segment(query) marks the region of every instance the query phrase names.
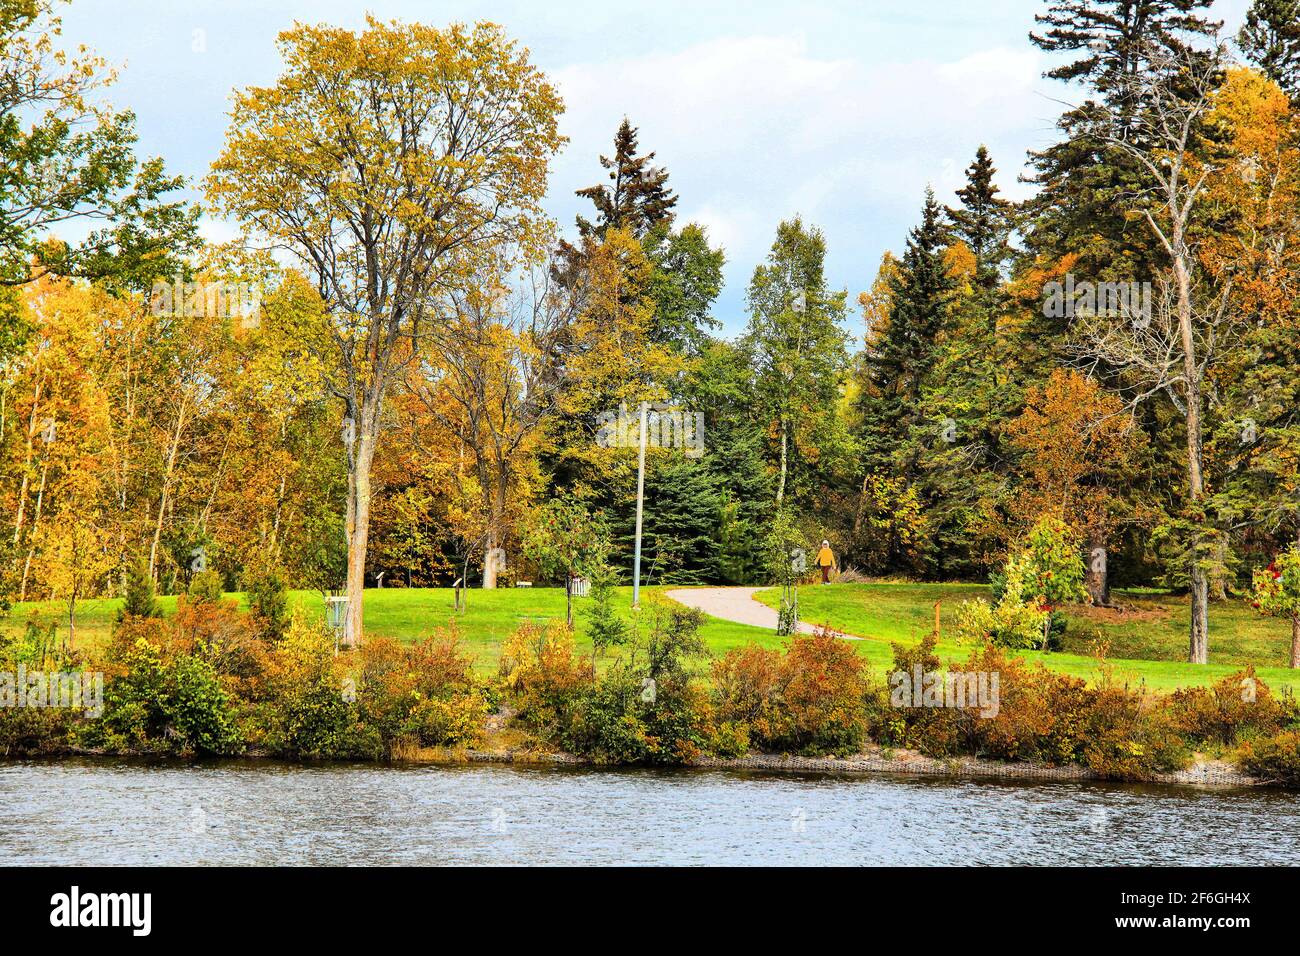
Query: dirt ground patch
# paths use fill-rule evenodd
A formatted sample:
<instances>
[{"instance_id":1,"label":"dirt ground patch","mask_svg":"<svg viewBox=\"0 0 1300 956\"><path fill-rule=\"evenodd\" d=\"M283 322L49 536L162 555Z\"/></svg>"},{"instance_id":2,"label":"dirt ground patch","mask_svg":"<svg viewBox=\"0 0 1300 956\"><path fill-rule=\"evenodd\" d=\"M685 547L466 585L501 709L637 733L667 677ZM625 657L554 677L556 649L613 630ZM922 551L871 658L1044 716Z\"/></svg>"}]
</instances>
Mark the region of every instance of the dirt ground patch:
<instances>
[{"instance_id":1,"label":"dirt ground patch","mask_svg":"<svg viewBox=\"0 0 1300 956\"><path fill-rule=\"evenodd\" d=\"M1168 620L1173 613L1171 609L1159 607L1147 607L1117 604L1113 607L1097 607L1089 605L1082 605L1068 609L1070 614L1081 619L1104 624L1117 624L1150 621Z\"/></svg>"}]
</instances>

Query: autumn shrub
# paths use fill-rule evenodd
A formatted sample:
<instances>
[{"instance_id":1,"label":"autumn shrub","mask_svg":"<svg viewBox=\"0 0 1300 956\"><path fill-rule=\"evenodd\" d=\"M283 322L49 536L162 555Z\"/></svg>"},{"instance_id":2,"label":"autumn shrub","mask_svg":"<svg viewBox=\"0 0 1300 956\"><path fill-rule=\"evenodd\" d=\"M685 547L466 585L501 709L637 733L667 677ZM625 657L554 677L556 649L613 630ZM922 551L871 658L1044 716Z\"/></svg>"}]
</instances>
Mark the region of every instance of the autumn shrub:
<instances>
[{"instance_id":1,"label":"autumn shrub","mask_svg":"<svg viewBox=\"0 0 1300 956\"><path fill-rule=\"evenodd\" d=\"M33 611L26 620L22 632L18 634L0 633L0 661L12 667L21 664L39 668L63 662L67 655L66 645L58 639L58 621L48 619L37 611Z\"/></svg>"},{"instance_id":2,"label":"autumn shrub","mask_svg":"<svg viewBox=\"0 0 1300 956\"><path fill-rule=\"evenodd\" d=\"M706 693L689 679L669 676L651 684L640 668L620 661L609 668L578 700L560 734L560 740L567 749L603 763L679 764L692 762L708 745L711 734L709 706Z\"/></svg>"},{"instance_id":3,"label":"autumn shrub","mask_svg":"<svg viewBox=\"0 0 1300 956\"><path fill-rule=\"evenodd\" d=\"M1090 698L1085 681L1052 672L1037 664L1031 664L990 643L975 651L962 666L967 673L986 675L990 685L996 676L997 699L993 707L961 711L958 716L963 740L962 750L973 755L1006 760L1039 760L1052 763L1065 763L1078 759L1082 731Z\"/></svg>"},{"instance_id":4,"label":"autumn shrub","mask_svg":"<svg viewBox=\"0 0 1300 956\"><path fill-rule=\"evenodd\" d=\"M772 743L803 753L845 753L857 750L862 742L866 727L864 696L866 687L862 660L850 642L835 637L824 628L812 636L792 636L783 663L785 678L782 698L788 719L784 737L777 737Z\"/></svg>"},{"instance_id":5,"label":"autumn shrub","mask_svg":"<svg viewBox=\"0 0 1300 956\"><path fill-rule=\"evenodd\" d=\"M1286 730L1274 735L1246 742L1239 751L1238 762L1244 771L1261 779L1300 787L1300 731Z\"/></svg>"},{"instance_id":6,"label":"autumn shrub","mask_svg":"<svg viewBox=\"0 0 1300 956\"><path fill-rule=\"evenodd\" d=\"M130 649L118 649L120 670L105 685L103 718L86 723L81 739L86 745L121 751L231 754L243 749L234 706L210 661L189 652L168 653L164 646L139 635ZM118 632L134 630L151 619L126 619Z\"/></svg>"},{"instance_id":7,"label":"autumn shrub","mask_svg":"<svg viewBox=\"0 0 1300 956\"><path fill-rule=\"evenodd\" d=\"M178 601L176 615L170 623L172 632L171 642L174 647L202 657L211 664L217 674L230 679L227 683L233 688L255 679L264 667L265 648L252 616L240 611L235 601L196 601L183 595Z\"/></svg>"},{"instance_id":8,"label":"autumn shrub","mask_svg":"<svg viewBox=\"0 0 1300 956\"><path fill-rule=\"evenodd\" d=\"M399 737L385 740L390 751L395 740L411 739L424 746L455 746L473 743L482 735L483 722L489 709L484 697L477 693L465 693L443 698L436 697L420 699L412 705L402 725Z\"/></svg>"},{"instance_id":9,"label":"autumn shrub","mask_svg":"<svg viewBox=\"0 0 1300 956\"><path fill-rule=\"evenodd\" d=\"M710 728L710 733L707 743L707 749L717 756L725 758L738 758L746 755L751 747L748 725L742 722L730 721L719 721Z\"/></svg>"},{"instance_id":10,"label":"autumn shrub","mask_svg":"<svg viewBox=\"0 0 1300 956\"><path fill-rule=\"evenodd\" d=\"M1103 671L1103 677L1094 694L1087 712L1082 760L1089 768L1103 778L1121 780L1145 780L1158 773L1174 771L1186 766L1190 759L1190 750L1184 737L1180 734L1168 708L1127 687L1118 685L1107 671Z\"/></svg>"},{"instance_id":11,"label":"autumn shrub","mask_svg":"<svg viewBox=\"0 0 1300 956\"><path fill-rule=\"evenodd\" d=\"M102 652L102 660L107 680L124 674L141 640L159 649L160 654L183 653L193 649L189 641L180 647L170 622L161 618L137 616L132 615L125 618L115 626Z\"/></svg>"},{"instance_id":12,"label":"autumn shrub","mask_svg":"<svg viewBox=\"0 0 1300 956\"><path fill-rule=\"evenodd\" d=\"M734 649L713 663L714 706L718 723L729 728L719 737L725 749L734 749L741 739L767 750L813 754L852 752L860 747L867 729L865 696L867 688L862 661L851 645L823 629L811 636L795 635L784 653L754 645Z\"/></svg>"},{"instance_id":13,"label":"autumn shrub","mask_svg":"<svg viewBox=\"0 0 1300 956\"><path fill-rule=\"evenodd\" d=\"M650 756L650 745L641 700L644 690L641 679L620 663L612 666L584 693L559 731L559 741L569 750L607 763L634 763L647 762Z\"/></svg>"},{"instance_id":14,"label":"autumn shrub","mask_svg":"<svg viewBox=\"0 0 1300 956\"><path fill-rule=\"evenodd\" d=\"M56 692L47 684L33 696L32 678L38 675L47 679L51 673L83 672L83 679L92 679L95 665L86 661L82 654L58 640L57 623L34 613L27 618L22 632L0 635L0 686L0 756L60 754L75 746L77 733L94 716L86 716L84 708L61 706L33 706L31 701L48 702L48 694Z\"/></svg>"},{"instance_id":15,"label":"autumn shrub","mask_svg":"<svg viewBox=\"0 0 1300 956\"><path fill-rule=\"evenodd\" d=\"M523 625L511 634L503 648L499 663L499 676L517 711L518 719L535 729L542 729L567 720L577 702L593 683L590 667L576 656L572 632L559 621L546 626Z\"/></svg>"},{"instance_id":16,"label":"autumn shrub","mask_svg":"<svg viewBox=\"0 0 1300 956\"><path fill-rule=\"evenodd\" d=\"M356 699L360 720L375 728L389 750L398 739L412 740L423 746L447 746L468 743L478 736L488 707L472 676L472 661L460 652L455 635L432 637L413 645L404 645L390 639L372 637L358 651L355 684Z\"/></svg>"},{"instance_id":17,"label":"autumn shrub","mask_svg":"<svg viewBox=\"0 0 1300 956\"><path fill-rule=\"evenodd\" d=\"M1185 687L1172 693L1166 702L1175 727L1192 742L1231 745L1251 737L1275 735L1294 715L1294 703L1280 700L1272 694L1266 683L1256 677L1253 666L1222 678L1210 687Z\"/></svg>"},{"instance_id":18,"label":"autumn shrub","mask_svg":"<svg viewBox=\"0 0 1300 956\"><path fill-rule=\"evenodd\" d=\"M777 727L785 722L778 710L788 671L783 665L783 656L778 650L755 644L750 644L732 649L712 663L712 678L716 712L719 722L746 729L745 737L750 738L749 728L753 728L753 737L758 740L770 740L778 735Z\"/></svg>"},{"instance_id":19,"label":"autumn shrub","mask_svg":"<svg viewBox=\"0 0 1300 956\"><path fill-rule=\"evenodd\" d=\"M45 756L66 753L75 745L75 736L81 717L66 708L35 708L7 706L0 708L0 756Z\"/></svg>"},{"instance_id":20,"label":"autumn shrub","mask_svg":"<svg viewBox=\"0 0 1300 956\"><path fill-rule=\"evenodd\" d=\"M911 748L932 756L948 756L958 752L962 742L960 713L950 708L913 706L912 684L917 680L943 671L942 663L935 653L936 640L933 635L929 635L911 647L896 643L892 645L893 663L886 685L871 688L866 695L869 735L884 745Z\"/></svg>"},{"instance_id":21,"label":"autumn shrub","mask_svg":"<svg viewBox=\"0 0 1300 956\"><path fill-rule=\"evenodd\" d=\"M254 742L268 753L294 759L378 759L386 752L382 735L377 725L362 720L353 691L349 692L347 677L334 654L333 638L322 625L307 622L301 614L294 615L282 641L268 654L266 670L252 718Z\"/></svg>"},{"instance_id":22,"label":"autumn shrub","mask_svg":"<svg viewBox=\"0 0 1300 956\"><path fill-rule=\"evenodd\" d=\"M193 575L185 596L193 603L215 603L221 601L223 594L223 582L221 576L217 571L209 569L197 572Z\"/></svg>"},{"instance_id":23,"label":"autumn shrub","mask_svg":"<svg viewBox=\"0 0 1300 956\"><path fill-rule=\"evenodd\" d=\"M1041 646L1044 626L1049 612L1042 607L1036 597L1031 594L1033 580L1031 564L1026 555L1014 555L1009 559L1003 575L993 577L993 602L978 599L960 602L956 616L956 627L959 638L978 643L989 641L1010 648L1028 648Z\"/></svg>"},{"instance_id":24,"label":"autumn shrub","mask_svg":"<svg viewBox=\"0 0 1300 956\"><path fill-rule=\"evenodd\" d=\"M712 733L712 714L707 693L697 685L688 660L708 653L698 631L704 617L696 610L656 601L649 606L650 633L636 636L628 656L615 662L595 682L578 691L559 722L558 740L569 749L602 762L669 764L686 763L695 759L709 743Z\"/></svg>"}]
</instances>

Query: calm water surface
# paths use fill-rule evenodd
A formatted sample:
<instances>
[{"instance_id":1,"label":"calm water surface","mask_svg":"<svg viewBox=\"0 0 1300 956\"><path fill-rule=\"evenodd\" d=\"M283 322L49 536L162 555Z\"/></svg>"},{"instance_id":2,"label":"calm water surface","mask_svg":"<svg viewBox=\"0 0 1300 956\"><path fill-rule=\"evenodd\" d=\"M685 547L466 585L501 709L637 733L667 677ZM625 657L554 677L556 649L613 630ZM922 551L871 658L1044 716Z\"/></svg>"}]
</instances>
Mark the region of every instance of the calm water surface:
<instances>
[{"instance_id":1,"label":"calm water surface","mask_svg":"<svg viewBox=\"0 0 1300 956\"><path fill-rule=\"evenodd\" d=\"M9 864L903 864L1300 864L1300 798L1282 792L1202 790L1071 783L1029 784L697 771L343 766L305 767L246 762L151 765L110 761L0 763L0 863Z\"/></svg>"}]
</instances>

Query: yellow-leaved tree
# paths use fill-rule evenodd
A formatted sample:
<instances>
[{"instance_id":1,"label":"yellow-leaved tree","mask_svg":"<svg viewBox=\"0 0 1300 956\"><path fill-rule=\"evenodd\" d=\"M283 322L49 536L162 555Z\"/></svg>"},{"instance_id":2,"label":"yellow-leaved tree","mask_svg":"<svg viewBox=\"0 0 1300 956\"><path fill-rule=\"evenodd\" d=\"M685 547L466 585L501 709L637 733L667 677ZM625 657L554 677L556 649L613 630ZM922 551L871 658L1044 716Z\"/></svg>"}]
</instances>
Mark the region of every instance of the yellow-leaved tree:
<instances>
[{"instance_id":1,"label":"yellow-leaved tree","mask_svg":"<svg viewBox=\"0 0 1300 956\"><path fill-rule=\"evenodd\" d=\"M348 643L362 635L362 598L370 511L372 464L382 428L384 400L427 337L438 335L448 297L472 285L475 275L502 273L513 259L538 257L550 229L541 209L549 163L563 141L556 128L562 101L528 56L494 24L438 28L369 19L363 32L299 24L278 38L286 68L275 85L236 94L226 144L207 182L211 197L249 231L294 254L317 287L329 317L330 388L345 406L344 443L348 467L347 539Z\"/></svg>"}]
</instances>

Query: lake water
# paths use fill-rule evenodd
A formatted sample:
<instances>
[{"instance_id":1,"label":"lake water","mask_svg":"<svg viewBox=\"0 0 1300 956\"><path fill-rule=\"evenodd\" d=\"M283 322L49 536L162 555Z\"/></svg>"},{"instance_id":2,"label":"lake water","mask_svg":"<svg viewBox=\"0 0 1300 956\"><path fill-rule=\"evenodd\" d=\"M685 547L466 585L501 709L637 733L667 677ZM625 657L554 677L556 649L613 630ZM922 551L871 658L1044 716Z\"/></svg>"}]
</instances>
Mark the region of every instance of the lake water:
<instances>
[{"instance_id":1,"label":"lake water","mask_svg":"<svg viewBox=\"0 0 1300 956\"><path fill-rule=\"evenodd\" d=\"M462 767L298 766L242 761L191 765L81 760L0 763L0 864L860 864L941 865L954 864L1300 864L1300 798L1282 791L1185 789L1076 783L1022 784L894 777L769 774L689 770L539 769L483 765Z\"/></svg>"}]
</instances>

